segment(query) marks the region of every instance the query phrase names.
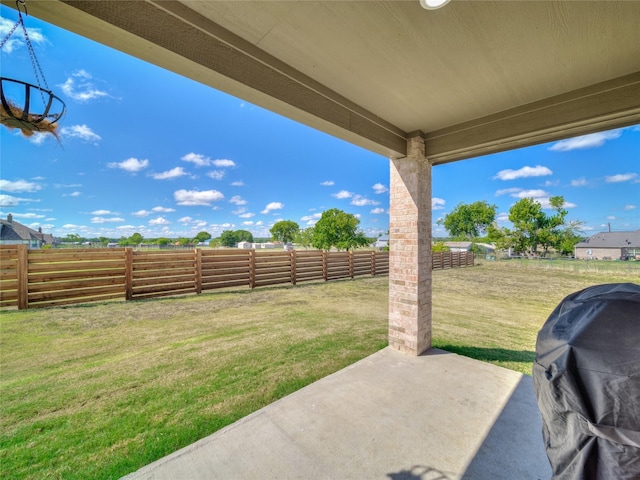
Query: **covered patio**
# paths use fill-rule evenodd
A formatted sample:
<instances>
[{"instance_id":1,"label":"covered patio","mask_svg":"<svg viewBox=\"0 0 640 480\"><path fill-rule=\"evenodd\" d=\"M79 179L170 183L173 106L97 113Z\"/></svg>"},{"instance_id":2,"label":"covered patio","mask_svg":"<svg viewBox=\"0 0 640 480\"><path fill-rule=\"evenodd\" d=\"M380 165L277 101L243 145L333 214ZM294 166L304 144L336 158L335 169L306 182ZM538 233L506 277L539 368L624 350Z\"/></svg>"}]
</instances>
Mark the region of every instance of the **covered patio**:
<instances>
[{"instance_id":1,"label":"covered patio","mask_svg":"<svg viewBox=\"0 0 640 480\"><path fill-rule=\"evenodd\" d=\"M251 468L266 467L258 477L383 478L401 479L544 478L548 475L538 440L537 414L528 377L453 355L431 352L431 170L439 164L640 123L640 1L453 1L438 10L424 10L417 0L320 1L29 0L29 14L246 100L390 158L390 243L389 348L346 370L312 385L193 446L192 452L212 447L239 460L243 453L224 449L226 440L236 431L243 445L253 441L255 455L289 427L287 442L273 446L320 449L335 440L323 426L335 422L351 436L359 430L345 428L356 413L385 431L369 438L356 434L347 444L363 447L346 458L350 448L336 441L328 451L343 454L324 458L306 475L283 455L281 463L254 463L246 455L246 470L226 471L222 463L202 463L204 470L189 470L181 452L162 464L176 475L163 477L154 466L134 478L251 478ZM280 424L263 420L286 404L287 416L298 405L315 405L315 396L351 388L362 380L362 390L347 398L371 402L341 416L331 402L343 403L340 396L323 399L323 408L302 423ZM302 425L313 427L314 443L306 444L305 436L291 433ZM372 448L372 438L395 439L388 447ZM369 365L382 376L367 384ZM402 456L412 446L426 454ZM397 458L399 462L378 464L374 459ZM469 444L446 444L453 436ZM349 379L338 387L335 379ZM400 369L409 375L396 378ZM265 436L251 439L254 431ZM15 8L13 0L1 1Z\"/></svg>"}]
</instances>

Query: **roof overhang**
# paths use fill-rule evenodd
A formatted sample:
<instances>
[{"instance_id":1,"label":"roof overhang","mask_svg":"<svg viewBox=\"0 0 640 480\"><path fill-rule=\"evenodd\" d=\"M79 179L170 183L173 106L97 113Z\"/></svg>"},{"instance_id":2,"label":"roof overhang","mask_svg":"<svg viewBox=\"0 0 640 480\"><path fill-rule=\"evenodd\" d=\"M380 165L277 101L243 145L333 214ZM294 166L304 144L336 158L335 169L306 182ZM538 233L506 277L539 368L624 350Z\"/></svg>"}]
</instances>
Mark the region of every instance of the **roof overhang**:
<instances>
[{"instance_id":1,"label":"roof overhang","mask_svg":"<svg viewBox=\"0 0 640 480\"><path fill-rule=\"evenodd\" d=\"M233 95L393 159L406 155L406 139L414 135L425 136L428 159L438 164L598 131L640 123L640 1L583 1L551 2L529 1L454 1L436 12L422 9L417 0L320 1L86 0L28 0L29 14Z\"/></svg>"}]
</instances>

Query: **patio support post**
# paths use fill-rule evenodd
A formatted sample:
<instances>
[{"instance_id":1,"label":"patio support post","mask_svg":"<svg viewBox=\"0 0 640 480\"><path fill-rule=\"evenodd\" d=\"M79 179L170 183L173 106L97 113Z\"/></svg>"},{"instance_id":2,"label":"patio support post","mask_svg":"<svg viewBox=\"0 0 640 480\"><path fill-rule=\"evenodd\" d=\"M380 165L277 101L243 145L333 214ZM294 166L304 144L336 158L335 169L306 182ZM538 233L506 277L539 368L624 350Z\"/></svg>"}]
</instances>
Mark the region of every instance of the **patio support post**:
<instances>
[{"instance_id":1,"label":"patio support post","mask_svg":"<svg viewBox=\"0 0 640 480\"><path fill-rule=\"evenodd\" d=\"M419 132L407 140L407 157L390 160L390 235L389 300L389 346L411 355L420 355L431 347L432 299L431 258L431 163L426 159L424 135Z\"/></svg>"}]
</instances>

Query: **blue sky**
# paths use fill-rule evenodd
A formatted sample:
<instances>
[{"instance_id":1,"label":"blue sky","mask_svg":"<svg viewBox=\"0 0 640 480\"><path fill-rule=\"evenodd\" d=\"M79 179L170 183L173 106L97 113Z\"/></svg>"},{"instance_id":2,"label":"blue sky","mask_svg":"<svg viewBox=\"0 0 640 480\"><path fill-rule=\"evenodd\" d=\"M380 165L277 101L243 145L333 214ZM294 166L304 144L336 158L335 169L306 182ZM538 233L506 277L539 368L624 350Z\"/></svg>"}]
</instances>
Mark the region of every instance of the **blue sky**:
<instances>
[{"instance_id":1,"label":"blue sky","mask_svg":"<svg viewBox=\"0 0 640 480\"><path fill-rule=\"evenodd\" d=\"M303 228L314 224L324 210L335 207L358 216L361 228L372 237L389 230L389 160L245 102L28 16L25 22L50 88L67 103L67 113L59 125L60 143L48 134L25 137L18 131L0 127L0 216L11 213L18 222L61 237L73 232L84 237L125 237L139 231L145 238L193 236L202 229L217 237L223 230L247 229L258 237L269 236L268 229L278 220L293 220ZM521 197L533 197L545 205L551 195L564 195L570 219L583 221L585 235L605 230L634 230L640 228L640 125L435 167L433 174L434 236L447 235L435 222L458 204L484 200L497 205L499 225L510 226L507 218L509 207ZM1 51L1 75L36 83L23 37L16 32ZM16 10L1 6L0 34L3 38L16 20Z\"/></svg>"}]
</instances>

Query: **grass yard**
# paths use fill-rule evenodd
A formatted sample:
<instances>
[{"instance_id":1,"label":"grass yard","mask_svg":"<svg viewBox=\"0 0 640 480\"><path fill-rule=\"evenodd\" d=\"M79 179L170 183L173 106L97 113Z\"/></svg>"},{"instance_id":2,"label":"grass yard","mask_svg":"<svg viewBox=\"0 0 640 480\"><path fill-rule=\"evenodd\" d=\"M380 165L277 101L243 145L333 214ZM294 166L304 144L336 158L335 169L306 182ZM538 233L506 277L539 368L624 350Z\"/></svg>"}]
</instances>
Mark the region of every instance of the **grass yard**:
<instances>
[{"instance_id":1,"label":"grass yard","mask_svg":"<svg viewBox=\"0 0 640 480\"><path fill-rule=\"evenodd\" d=\"M0 478L116 479L203 437L265 405L386 346L388 277L377 277L346 281L217 293L151 301L117 302L25 311L2 311L0 321ZM536 262L485 262L477 267L434 272L434 346L528 373L532 365L536 333L556 304L569 293L593 284L628 281L640 283L640 268L603 271L552 270Z\"/></svg>"}]
</instances>

